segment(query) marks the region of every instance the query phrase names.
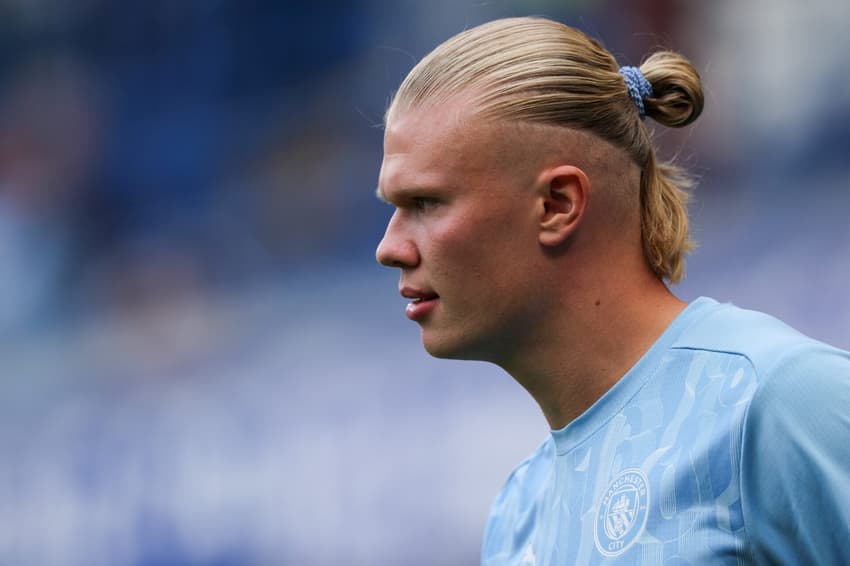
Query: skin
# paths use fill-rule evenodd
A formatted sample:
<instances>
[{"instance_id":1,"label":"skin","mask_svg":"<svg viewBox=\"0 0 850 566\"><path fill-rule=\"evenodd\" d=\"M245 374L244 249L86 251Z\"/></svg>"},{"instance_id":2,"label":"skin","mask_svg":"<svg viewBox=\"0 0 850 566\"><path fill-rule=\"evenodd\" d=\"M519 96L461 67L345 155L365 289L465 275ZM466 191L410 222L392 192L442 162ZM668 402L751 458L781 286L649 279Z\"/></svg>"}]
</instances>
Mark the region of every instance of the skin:
<instances>
[{"instance_id":1,"label":"skin","mask_svg":"<svg viewBox=\"0 0 850 566\"><path fill-rule=\"evenodd\" d=\"M434 308L419 320L425 350L436 357L490 361L505 369L536 399L552 429L560 429L582 413L630 369L684 307L648 267L641 248L638 192L640 172L624 152L591 134L561 127L501 122L476 117L472 103L460 96L434 108L416 108L389 115L377 196L396 207L375 255L381 264L400 269L400 289L438 295Z\"/></svg>"}]
</instances>

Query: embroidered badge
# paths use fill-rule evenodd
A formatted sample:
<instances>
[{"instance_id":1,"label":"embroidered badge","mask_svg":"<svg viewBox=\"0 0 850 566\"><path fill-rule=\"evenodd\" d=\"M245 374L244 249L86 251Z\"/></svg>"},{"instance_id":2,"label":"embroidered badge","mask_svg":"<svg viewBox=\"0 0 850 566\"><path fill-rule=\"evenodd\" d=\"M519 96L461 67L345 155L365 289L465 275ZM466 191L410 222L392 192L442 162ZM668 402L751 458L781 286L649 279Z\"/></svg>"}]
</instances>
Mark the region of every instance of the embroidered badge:
<instances>
[{"instance_id":1,"label":"embroidered badge","mask_svg":"<svg viewBox=\"0 0 850 566\"><path fill-rule=\"evenodd\" d=\"M621 555L640 537L645 527L648 515L649 495L649 487L647 478L641 470L633 468L624 470L609 484L597 508L595 526L595 544L600 553L609 557Z\"/></svg>"}]
</instances>

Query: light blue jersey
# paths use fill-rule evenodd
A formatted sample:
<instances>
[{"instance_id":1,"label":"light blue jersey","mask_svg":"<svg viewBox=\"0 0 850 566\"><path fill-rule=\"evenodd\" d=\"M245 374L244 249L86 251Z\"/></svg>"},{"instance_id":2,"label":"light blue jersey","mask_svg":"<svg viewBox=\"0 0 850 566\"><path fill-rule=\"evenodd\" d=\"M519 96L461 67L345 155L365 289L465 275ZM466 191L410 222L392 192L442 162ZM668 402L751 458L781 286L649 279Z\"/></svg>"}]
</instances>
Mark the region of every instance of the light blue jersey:
<instances>
[{"instance_id":1,"label":"light blue jersey","mask_svg":"<svg viewBox=\"0 0 850 566\"><path fill-rule=\"evenodd\" d=\"M611 390L568 426L553 433L531 457L517 467L494 504L486 530L481 560L484 566L562 566L616 563L641 565L730 564L850 564L850 354L805 337L772 317L702 297L689 305L643 357Z\"/></svg>"}]
</instances>

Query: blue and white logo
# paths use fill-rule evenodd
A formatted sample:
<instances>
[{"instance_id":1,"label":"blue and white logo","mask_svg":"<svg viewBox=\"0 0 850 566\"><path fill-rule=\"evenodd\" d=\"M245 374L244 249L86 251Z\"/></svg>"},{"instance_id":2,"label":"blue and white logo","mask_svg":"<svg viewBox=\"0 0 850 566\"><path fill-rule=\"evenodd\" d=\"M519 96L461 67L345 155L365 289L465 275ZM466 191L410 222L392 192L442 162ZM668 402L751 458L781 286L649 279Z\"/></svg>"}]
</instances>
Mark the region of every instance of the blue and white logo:
<instances>
[{"instance_id":1,"label":"blue and white logo","mask_svg":"<svg viewBox=\"0 0 850 566\"><path fill-rule=\"evenodd\" d=\"M641 535L645 527L648 515L649 495L649 487L647 478L641 470L634 468L624 470L609 484L597 508L595 527L595 541L598 551L605 556L618 556L627 550Z\"/></svg>"}]
</instances>

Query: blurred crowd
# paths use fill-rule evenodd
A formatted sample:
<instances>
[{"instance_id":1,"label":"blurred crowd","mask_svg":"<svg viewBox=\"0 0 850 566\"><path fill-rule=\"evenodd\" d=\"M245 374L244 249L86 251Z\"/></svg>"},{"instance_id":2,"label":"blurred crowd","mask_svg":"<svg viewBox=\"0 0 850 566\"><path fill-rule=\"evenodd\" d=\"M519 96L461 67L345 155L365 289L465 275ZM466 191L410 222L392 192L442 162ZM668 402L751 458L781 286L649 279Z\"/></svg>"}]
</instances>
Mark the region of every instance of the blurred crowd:
<instances>
[{"instance_id":1,"label":"blurred crowd","mask_svg":"<svg viewBox=\"0 0 850 566\"><path fill-rule=\"evenodd\" d=\"M415 61L453 33L495 17L540 14L572 24L602 40L623 64L635 64L656 46L672 47L690 56L703 75L707 96L705 116L691 130L655 133L663 152L695 170L702 178L693 207L696 237L702 243L678 292L687 300L703 293L776 314L816 337L850 349L850 234L845 223L850 204L850 5L836 0L702 3L684 0L533 0L394 2L184 0L142 2L7 0L0 3L0 517L0 564L68 565L475 564L487 504L510 469L547 432L529 398L492 367L431 361L419 350L417 329L404 320L394 275L375 266L372 253L391 211L373 197L381 158L382 118L388 98Z\"/></svg>"},{"instance_id":2,"label":"blurred crowd","mask_svg":"<svg viewBox=\"0 0 850 566\"><path fill-rule=\"evenodd\" d=\"M331 2L302 5L264 1L245 7L235 2L149 2L124 5L95 0L67 5L53 2L7 2L2 20L3 54L0 99L0 179L2 183L3 291L0 329L5 332L104 309L143 309L167 295L237 285L318 255L349 255L359 244L344 236L354 231L351 210L368 208L370 192L352 190L371 181L378 150L373 124L339 104L341 95L351 96L351 73L368 44L368 25L356 4Z\"/></svg>"}]
</instances>

